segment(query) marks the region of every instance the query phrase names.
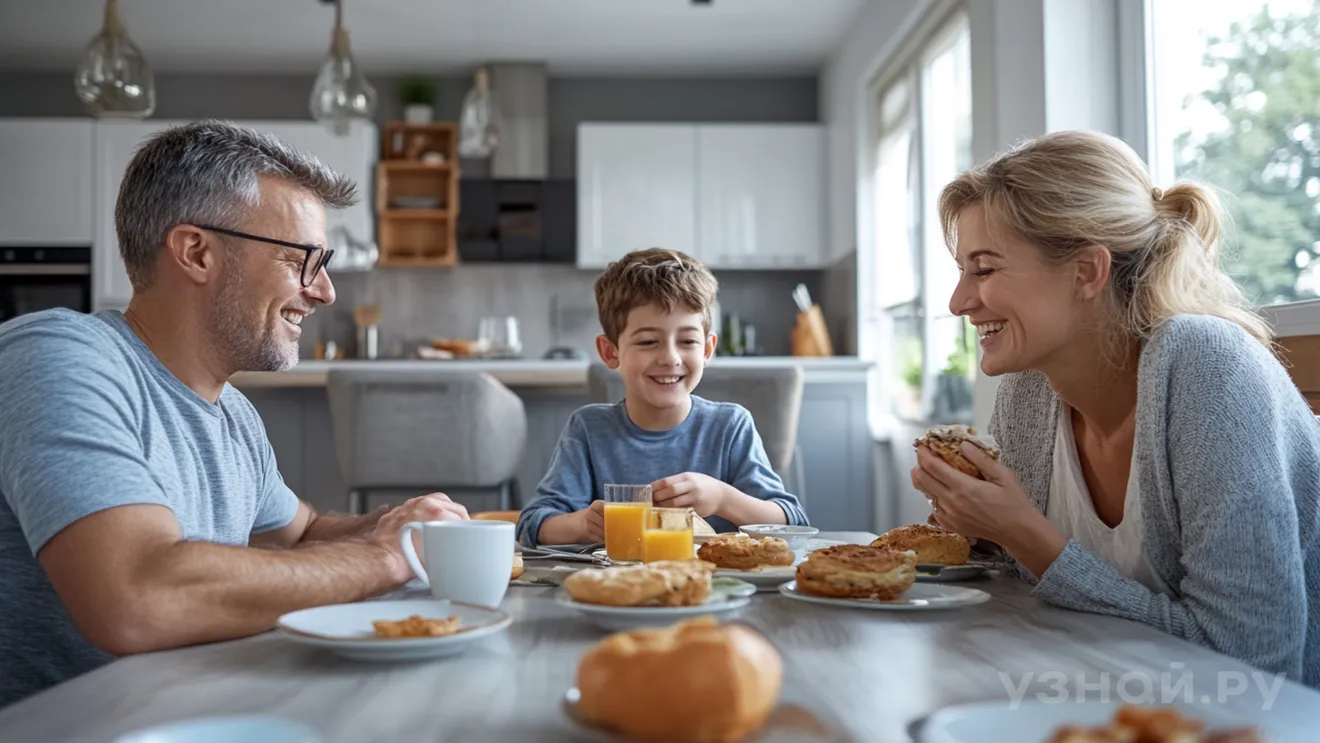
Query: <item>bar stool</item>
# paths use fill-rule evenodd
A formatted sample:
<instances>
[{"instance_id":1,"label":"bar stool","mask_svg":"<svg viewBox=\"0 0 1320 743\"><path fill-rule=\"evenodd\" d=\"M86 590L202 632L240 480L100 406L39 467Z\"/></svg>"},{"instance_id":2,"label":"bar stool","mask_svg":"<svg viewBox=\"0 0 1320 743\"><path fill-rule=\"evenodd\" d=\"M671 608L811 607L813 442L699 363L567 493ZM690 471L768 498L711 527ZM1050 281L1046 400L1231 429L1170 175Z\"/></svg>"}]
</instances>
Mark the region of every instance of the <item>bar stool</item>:
<instances>
[{"instance_id":1,"label":"bar stool","mask_svg":"<svg viewBox=\"0 0 1320 743\"><path fill-rule=\"evenodd\" d=\"M738 403L748 410L762 439L771 467L791 484L790 490L806 505L804 474L801 453L796 441L804 387L804 372L799 364L787 364L782 366L746 367L712 366L706 368L695 394L708 400ZM588 370L587 398L590 403L614 403L624 398L624 388L620 375L601 363L592 363Z\"/></svg>"},{"instance_id":2,"label":"bar stool","mask_svg":"<svg viewBox=\"0 0 1320 743\"><path fill-rule=\"evenodd\" d=\"M488 374L459 370L335 369L328 373L327 388L339 466L349 490L348 512L364 513L367 494L382 490L453 489L497 491L500 511L518 507L516 472L527 442L527 418L521 398Z\"/></svg>"}]
</instances>

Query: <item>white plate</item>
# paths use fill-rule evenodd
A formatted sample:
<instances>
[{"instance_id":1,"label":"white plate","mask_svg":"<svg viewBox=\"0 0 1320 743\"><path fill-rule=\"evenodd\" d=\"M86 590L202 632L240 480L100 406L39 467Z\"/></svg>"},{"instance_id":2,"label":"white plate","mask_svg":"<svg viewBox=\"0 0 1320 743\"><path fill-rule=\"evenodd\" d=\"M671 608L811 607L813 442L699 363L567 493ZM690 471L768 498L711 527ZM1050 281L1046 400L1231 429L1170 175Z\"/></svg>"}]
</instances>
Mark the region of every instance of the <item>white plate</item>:
<instances>
[{"instance_id":1,"label":"white plate","mask_svg":"<svg viewBox=\"0 0 1320 743\"><path fill-rule=\"evenodd\" d=\"M265 743L319 743L323 740L315 730L301 723L277 717L261 715L235 715L198 718L164 724L132 732L115 739L115 743L248 743L256 740Z\"/></svg>"},{"instance_id":2,"label":"white plate","mask_svg":"<svg viewBox=\"0 0 1320 743\"><path fill-rule=\"evenodd\" d=\"M317 607L287 614L278 619L277 628L293 641L324 648L342 657L367 661L409 661L451 656L463 652L473 643L505 629L511 622L511 617L502 611L465 603L435 600L385 600ZM462 630L450 636L417 638L377 638L372 623L376 620L402 620L418 614L429 619L441 619L456 615L460 617Z\"/></svg>"},{"instance_id":3,"label":"white plate","mask_svg":"<svg viewBox=\"0 0 1320 743\"><path fill-rule=\"evenodd\" d=\"M796 570L794 566L769 566L751 570L719 569L713 574L717 578L726 577L744 581L758 587L758 589L773 591L780 585L794 579Z\"/></svg>"},{"instance_id":4,"label":"white plate","mask_svg":"<svg viewBox=\"0 0 1320 743\"><path fill-rule=\"evenodd\" d=\"M1046 743L1057 728L1068 724L1094 726L1107 724L1124 702L1114 693L1109 700L1046 702L1029 699L1014 707L1009 700L961 705L941 709L929 716L919 727L917 743ZM1184 713L1202 720L1210 732L1225 727L1255 726L1264 739L1272 743L1312 743L1315 739L1314 730L1303 730L1287 726L1282 720L1268 712L1235 711L1218 704L1179 704L1174 704ZM1100 691L1092 690L1087 693L1094 698L1100 695Z\"/></svg>"},{"instance_id":5,"label":"white plate","mask_svg":"<svg viewBox=\"0 0 1320 743\"><path fill-rule=\"evenodd\" d=\"M798 600L826 605L884 610L933 610L955 608L976 605L990 600L989 593L975 589L933 584L914 583L900 598L888 602L871 599L842 599L819 597L798 591L795 580L778 586L781 594Z\"/></svg>"},{"instance_id":6,"label":"white plate","mask_svg":"<svg viewBox=\"0 0 1320 743\"><path fill-rule=\"evenodd\" d=\"M590 604L576 601L562 587L556 594L556 603L579 612L586 619L601 628L610 631L624 631L632 629L650 627L665 627L681 620L704 615L722 615L740 610L750 602L748 596L756 590L754 586L743 583L743 587L713 587L710 595L704 603L696 606L668 607L624 607ZM733 583L724 578L725 583Z\"/></svg>"}]
</instances>

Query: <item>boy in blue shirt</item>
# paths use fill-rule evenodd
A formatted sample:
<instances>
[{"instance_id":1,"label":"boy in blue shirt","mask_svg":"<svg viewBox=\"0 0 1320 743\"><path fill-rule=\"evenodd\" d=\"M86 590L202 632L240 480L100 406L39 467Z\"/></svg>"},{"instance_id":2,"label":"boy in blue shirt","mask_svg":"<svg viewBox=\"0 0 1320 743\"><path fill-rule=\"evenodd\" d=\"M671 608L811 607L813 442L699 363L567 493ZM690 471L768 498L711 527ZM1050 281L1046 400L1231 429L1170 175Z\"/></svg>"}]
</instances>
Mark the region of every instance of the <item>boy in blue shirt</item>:
<instances>
[{"instance_id":1,"label":"boy in blue shirt","mask_svg":"<svg viewBox=\"0 0 1320 743\"><path fill-rule=\"evenodd\" d=\"M608 484L651 484L656 507L691 508L718 532L735 531L738 525L753 523L808 524L798 498L786 492L782 480L771 468L749 412L738 404L708 401L693 394L716 347L711 315L718 287L715 278L701 263L678 251L652 249L633 252L610 264L594 286L603 333L596 339L600 359L621 374L626 398L618 403L586 405L571 415L533 500L520 512L517 537L524 546L604 542L603 485Z\"/></svg>"}]
</instances>

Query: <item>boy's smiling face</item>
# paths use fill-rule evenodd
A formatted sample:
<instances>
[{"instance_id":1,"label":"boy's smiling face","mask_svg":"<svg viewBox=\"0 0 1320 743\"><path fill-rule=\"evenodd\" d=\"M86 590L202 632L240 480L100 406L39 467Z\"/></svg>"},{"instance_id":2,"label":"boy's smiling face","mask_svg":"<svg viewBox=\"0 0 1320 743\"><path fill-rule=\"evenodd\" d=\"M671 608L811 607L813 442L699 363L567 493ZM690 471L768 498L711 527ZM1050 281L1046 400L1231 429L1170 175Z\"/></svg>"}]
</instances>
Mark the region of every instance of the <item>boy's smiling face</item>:
<instances>
[{"instance_id":1,"label":"boy's smiling face","mask_svg":"<svg viewBox=\"0 0 1320 743\"><path fill-rule=\"evenodd\" d=\"M702 314L681 306L668 313L657 302L632 308L616 345L603 335L597 338L598 353L608 366L619 371L625 387L628 410L637 425L648 427L648 423L675 425L687 416L690 394L700 381L706 364L714 353L716 337L705 330ZM666 420L677 413L677 420Z\"/></svg>"}]
</instances>

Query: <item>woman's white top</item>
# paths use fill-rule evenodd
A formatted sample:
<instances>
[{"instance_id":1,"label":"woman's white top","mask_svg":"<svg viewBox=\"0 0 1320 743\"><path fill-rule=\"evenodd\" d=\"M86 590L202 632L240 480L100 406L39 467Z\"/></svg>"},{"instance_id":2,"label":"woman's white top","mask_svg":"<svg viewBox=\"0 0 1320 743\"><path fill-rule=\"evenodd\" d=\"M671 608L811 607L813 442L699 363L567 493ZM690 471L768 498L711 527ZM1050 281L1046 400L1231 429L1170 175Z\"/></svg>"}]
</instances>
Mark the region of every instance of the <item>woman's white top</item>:
<instances>
[{"instance_id":1,"label":"woman's white top","mask_svg":"<svg viewBox=\"0 0 1320 743\"><path fill-rule=\"evenodd\" d=\"M1122 574L1141 583L1150 589L1168 595L1175 595L1153 569L1144 546L1140 487L1134 445L1134 453L1127 488L1122 521L1112 529L1100 519L1096 511L1080 465L1071 419L1071 408L1060 401L1053 458L1053 468L1046 511L1046 518L1065 535L1113 566Z\"/></svg>"}]
</instances>

